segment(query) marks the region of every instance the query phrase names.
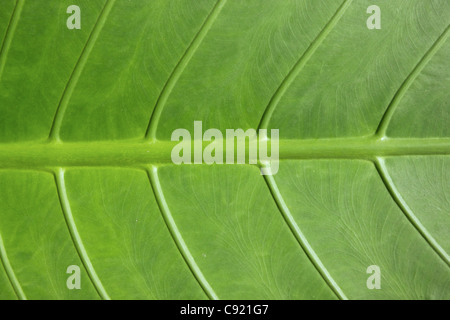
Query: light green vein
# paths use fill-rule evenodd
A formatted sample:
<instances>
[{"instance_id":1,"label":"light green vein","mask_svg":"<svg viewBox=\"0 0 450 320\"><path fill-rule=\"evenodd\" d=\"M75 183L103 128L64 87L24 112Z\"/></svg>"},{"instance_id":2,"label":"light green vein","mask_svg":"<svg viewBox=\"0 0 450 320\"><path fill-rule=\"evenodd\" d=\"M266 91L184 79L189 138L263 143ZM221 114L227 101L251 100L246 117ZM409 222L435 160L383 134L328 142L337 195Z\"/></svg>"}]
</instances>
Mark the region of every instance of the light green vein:
<instances>
[{"instance_id":1,"label":"light green vein","mask_svg":"<svg viewBox=\"0 0 450 320\"><path fill-rule=\"evenodd\" d=\"M311 246L298 225L295 221L280 192L273 176L271 175L264 175L264 178L273 198L275 201L286 222L291 230L296 239L316 269L330 288L336 294L339 299L344 300L348 299L345 294L329 273L314 250Z\"/></svg>"},{"instance_id":2,"label":"light green vein","mask_svg":"<svg viewBox=\"0 0 450 320\"><path fill-rule=\"evenodd\" d=\"M402 99L412 84L425 67L433 57L446 41L450 33L450 24L422 58L419 62L411 72L402 84L391 102L382 118L378 127L375 135L380 138L384 138L386 134L387 129L392 118L394 114Z\"/></svg>"},{"instance_id":3,"label":"light green vein","mask_svg":"<svg viewBox=\"0 0 450 320\"><path fill-rule=\"evenodd\" d=\"M423 225L413 212L409 207L397 189L386 167L384 159L380 158L376 158L375 165L377 170L383 182L391 195L391 196L396 203L403 212L407 218L428 243L437 254L443 259L446 264L450 266L450 257Z\"/></svg>"},{"instance_id":4,"label":"light green vein","mask_svg":"<svg viewBox=\"0 0 450 320\"><path fill-rule=\"evenodd\" d=\"M156 167L152 166L151 168L146 170L157 202L165 222L173 239L177 246L179 251L196 279L206 294L210 299L217 300L219 299L215 292L206 279L197 264L185 242L174 220L164 196L158 175Z\"/></svg>"},{"instance_id":5,"label":"light green vein","mask_svg":"<svg viewBox=\"0 0 450 320\"><path fill-rule=\"evenodd\" d=\"M267 106L262 117L258 129L267 129L271 118L281 99L301 71L305 66L339 21L351 4L353 0L345 0L330 20L304 53L283 80Z\"/></svg>"},{"instance_id":6,"label":"light green vein","mask_svg":"<svg viewBox=\"0 0 450 320\"><path fill-rule=\"evenodd\" d=\"M83 49L64 90L55 114L49 136L49 141L60 141L60 132L65 113L72 95L80 77L87 62L89 56L104 26L108 16L116 0L107 0L107 1L99 16L87 41Z\"/></svg>"},{"instance_id":7,"label":"light green vein","mask_svg":"<svg viewBox=\"0 0 450 320\"><path fill-rule=\"evenodd\" d=\"M16 276L8 258L6 251L1 234L0 235L0 259L5 269L6 273L13 288L17 296L20 300L27 300L27 299Z\"/></svg>"},{"instance_id":8,"label":"light green vein","mask_svg":"<svg viewBox=\"0 0 450 320\"><path fill-rule=\"evenodd\" d=\"M172 91L183 72L186 67L203 41L225 4L227 0L218 0L198 32L173 70L159 96L150 118L145 137L146 140L152 140L156 139L156 132L161 114Z\"/></svg>"},{"instance_id":9,"label":"light green vein","mask_svg":"<svg viewBox=\"0 0 450 320\"><path fill-rule=\"evenodd\" d=\"M96 273L84 246L81 238L78 231L72 214L70 205L67 194L65 183L64 173L64 169L58 168L55 173L55 179L57 190L61 205L68 228L75 247L82 262L93 284L101 298L107 300L111 300Z\"/></svg>"},{"instance_id":10,"label":"light green vein","mask_svg":"<svg viewBox=\"0 0 450 320\"><path fill-rule=\"evenodd\" d=\"M21 169L26 168L46 168L92 166L118 166L125 167L148 164L172 163L171 156L172 151L178 142L166 141L157 141L149 143L141 139L134 141L96 142L56 143L39 142L35 143L12 143L0 144L0 169L13 168ZM450 138L412 139L388 139L380 140L373 137L366 138L320 139L283 140L279 141L279 160L298 159L360 159L373 160L377 157L393 157L411 155L450 155ZM249 151L246 146L245 152L247 160ZM204 142L202 148L206 147L210 142ZM225 146L226 141L222 141Z\"/></svg>"},{"instance_id":11,"label":"light green vein","mask_svg":"<svg viewBox=\"0 0 450 320\"><path fill-rule=\"evenodd\" d=\"M20 18L21 12L24 4L24 0L17 0L12 14L7 29L2 45L0 49L0 79L1 79L6 62L8 53L18 22Z\"/></svg>"}]
</instances>

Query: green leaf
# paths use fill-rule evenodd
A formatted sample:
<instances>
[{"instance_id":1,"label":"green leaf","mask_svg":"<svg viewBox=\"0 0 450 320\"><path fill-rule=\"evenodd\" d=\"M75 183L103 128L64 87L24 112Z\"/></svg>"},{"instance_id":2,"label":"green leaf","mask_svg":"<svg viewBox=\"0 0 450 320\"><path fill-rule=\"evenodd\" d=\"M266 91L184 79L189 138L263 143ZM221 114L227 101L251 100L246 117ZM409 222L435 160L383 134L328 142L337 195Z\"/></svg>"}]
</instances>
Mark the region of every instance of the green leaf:
<instances>
[{"instance_id":1,"label":"green leaf","mask_svg":"<svg viewBox=\"0 0 450 320\"><path fill-rule=\"evenodd\" d=\"M0 299L450 299L450 108L449 41L450 2L445 0L376 1L360 0L197 0L70 0L2 0L0 12ZM278 174L261 176L261 164L172 164L172 132L182 127L193 133L193 121L202 121L203 129L280 129ZM367 29L368 7L375 4L381 8L381 29ZM77 5L81 10L81 29L67 29L68 6ZM370 266L379 266L381 289L369 289ZM81 289L69 289L70 266L79 266Z\"/></svg>"}]
</instances>

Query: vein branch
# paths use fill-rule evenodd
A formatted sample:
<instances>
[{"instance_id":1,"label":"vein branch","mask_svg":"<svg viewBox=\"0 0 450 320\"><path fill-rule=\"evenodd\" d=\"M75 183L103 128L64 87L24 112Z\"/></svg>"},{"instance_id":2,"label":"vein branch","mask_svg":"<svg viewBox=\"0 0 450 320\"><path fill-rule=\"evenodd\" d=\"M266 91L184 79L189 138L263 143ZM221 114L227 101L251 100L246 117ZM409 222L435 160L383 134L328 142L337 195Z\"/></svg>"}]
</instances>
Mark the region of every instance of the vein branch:
<instances>
[{"instance_id":1,"label":"vein branch","mask_svg":"<svg viewBox=\"0 0 450 320\"><path fill-rule=\"evenodd\" d=\"M450 266L450 257L446 252L439 244L415 215L409 207L397 189L389 173L385 163L384 159L378 157L374 163L377 170L382 180L391 196L406 217L415 228L422 236L432 248L443 260L446 264Z\"/></svg>"},{"instance_id":2,"label":"vein branch","mask_svg":"<svg viewBox=\"0 0 450 320\"><path fill-rule=\"evenodd\" d=\"M0 235L0 260L2 263L12 287L13 288L15 293L20 300L27 300L27 299L17 278L8 258L6 251L1 234Z\"/></svg>"},{"instance_id":3,"label":"vein branch","mask_svg":"<svg viewBox=\"0 0 450 320\"><path fill-rule=\"evenodd\" d=\"M15 33L16 28L18 24L24 3L24 0L17 0L11 16L3 42L0 49L0 79L1 79L4 69L6 63L7 57L11 43Z\"/></svg>"},{"instance_id":4,"label":"vein branch","mask_svg":"<svg viewBox=\"0 0 450 320\"><path fill-rule=\"evenodd\" d=\"M89 37L71 74L62 95L53 120L52 126L50 130L49 139L51 141L60 141L60 132L62 124L68 105L79 79L88 60L88 58L104 26L108 16L116 0L107 0L104 7L97 20Z\"/></svg>"},{"instance_id":5,"label":"vein branch","mask_svg":"<svg viewBox=\"0 0 450 320\"><path fill-rule=\"evenodd\" d=\"M375 136L382 138L386 137L386 132L392 118L398 106L408 90L419 75L425 67L446 41L450 33L450 25L449 25L422 58L407 77L398 90L395 95L393 99L386 110L382 118L376 131Z\"/></svg>"},{"instance_id":6,"label":"vein branch","mask_svg":"<svg viewBox=\"0 0 450 320\"><path fill-rule=\"evenodd\" d=\"M278 207L285 221L289 227L292 233L303 250L316 269L330 288L336 295L339 299L344 300L348 299L345 294L329 273L314 250L311 246L298 225L295 221L280 192L273 176L271 175L265 175L263 176L272 196Z\"/></svg>"},{"instance_id":7,"label":"vein branch","mask_svg":"<svg viewBox=\"0 0 450 320\"><path fill-rule=\"evenodd\" d=\"M152 140L156 139L156 130L163 110L172 91L186 67L203 41L222 9L225 5L227 0L218 0L198 32L175 67L165 84L159 96L150 118L145 137L146 140Z\"/></svg>"},{"instance_id":8,"label":"vein branch","mask_svg":"<svg viewBox=\"0 0 450 320\"><path fill-rule=\"evenodd\" d=\"M283 80L267 106L260 121L258 128L261 129L267 129L270 120L281 99L292 84L298 75L300 73L311 58L337 24L351 4L353 0L345 0L323 29L296 63Z\"/></svg>"},{"instance_id":9,"label":"vein branch","mask_svg":"<svg viewBox=\"0 0 450 320\"><path fill-rule=\"evenodd\" d=\"M164 196L157 172L157 168L153 166L149 169L146 169L147 174L156 199L166 225L179 251L192 273L208 297L213 300L218 300L218 297L198 266L183 238L177 226L166 201Z\"/></svg>"},{"instance_id":10,"label":"vein branch","mask_svg":"<svg viewBox=\"0 0 450 320\"><path fill-rule=\"evenodd\" d=\"M64 214L65 220L69 230L73 243L82 262L93 284L101 298L107 300L111 300L107 293L102 284L91 262L83 243L74 220L70 205L67 194L65 182L65 174L64 169L58 168L54 174L55 181L60 202L62 210Z\"/></svg>"}]
</instances>

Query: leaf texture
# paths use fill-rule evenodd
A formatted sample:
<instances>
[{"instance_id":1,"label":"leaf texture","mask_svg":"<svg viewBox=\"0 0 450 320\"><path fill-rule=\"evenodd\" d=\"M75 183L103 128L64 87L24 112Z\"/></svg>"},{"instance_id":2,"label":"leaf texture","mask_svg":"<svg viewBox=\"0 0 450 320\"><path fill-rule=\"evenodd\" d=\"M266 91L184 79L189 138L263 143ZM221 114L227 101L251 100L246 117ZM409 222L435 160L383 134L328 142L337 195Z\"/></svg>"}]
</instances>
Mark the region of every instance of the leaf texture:
<instances>
[{"instance_id":1,"label":"leaf texture","mask_svg":"<svg viewBox=\"0 0 450 320\"><path fill-rule=\"evenodd\" d=\"M450 2L443 0L403 0L379 1L357 0L245 0L150 0L76 0L81 9L82 27L78 31L66 28L67 7L75 1L2 0L0 4L0 291L0 299L450 299L450 169L449 40ZM193 121L202 121L203 129L280 129L280 170L275 176L261 176L259 164L173 165L171 133L181 127L193 132ZM366 26L367 8L376 3L382 11L382 29L370 31ZM81 290L68 290L66 269L73 264L81 268ZM381 267L381 289L370 290L366 284L369 265Z\"/></svg>"}]
</instances>

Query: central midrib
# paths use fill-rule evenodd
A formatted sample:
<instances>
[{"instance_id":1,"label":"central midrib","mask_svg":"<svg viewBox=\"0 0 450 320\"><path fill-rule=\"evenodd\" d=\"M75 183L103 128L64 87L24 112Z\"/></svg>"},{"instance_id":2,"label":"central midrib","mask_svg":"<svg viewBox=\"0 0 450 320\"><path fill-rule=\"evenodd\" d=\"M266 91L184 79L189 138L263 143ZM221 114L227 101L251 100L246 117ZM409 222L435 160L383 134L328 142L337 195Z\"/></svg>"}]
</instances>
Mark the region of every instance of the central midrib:
<instances>
[{"instance_id":1,"label":"central midrib","mask_svg":"<svg viewBox=\"0 0 450 320\"><path fill-rule=\"evenodd\" d=\"M132 141L88 142L61 142L20 143L0 144L0 168L34 168L84 166L136 166L144 164L172 163L171 156L173 147L179 142L165 141L159 141L149 142L140 140ZM373 137L367 138L314 139L302 140L291 140L283 139L279 141L279 160L300 159L362 159L373 160L377 157L384 157L414 155L450 155L450 138L430 138L422 139L418 138L402 139L377 139ZM248 153L249 143L246 142L246 152ZM207 145L211 142L203 142L203 148ZM230 151L225 148L224 140L224 154ZM191 152L195 152L193 146Z\"/></svg>"}]
</instances>

